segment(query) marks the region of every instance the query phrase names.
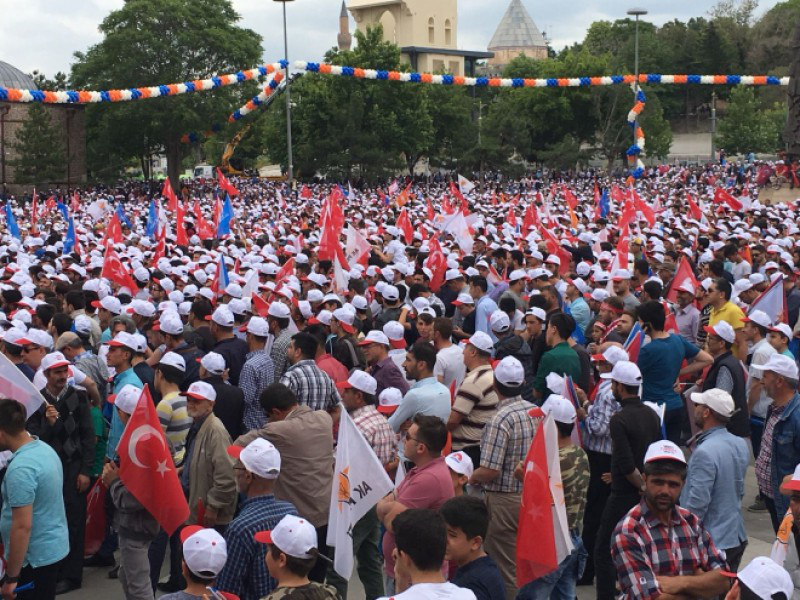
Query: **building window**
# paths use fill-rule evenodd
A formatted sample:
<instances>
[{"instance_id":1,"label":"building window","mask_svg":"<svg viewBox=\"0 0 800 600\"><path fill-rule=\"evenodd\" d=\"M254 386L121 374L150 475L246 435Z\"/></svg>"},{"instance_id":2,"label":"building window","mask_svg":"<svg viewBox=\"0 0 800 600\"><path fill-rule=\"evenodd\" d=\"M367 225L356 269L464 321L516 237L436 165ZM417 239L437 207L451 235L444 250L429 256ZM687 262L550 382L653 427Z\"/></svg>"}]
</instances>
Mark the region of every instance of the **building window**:
<instances>
[{"instance_id":1,"label":"building window","mask_svg":"<svg viewBox=\"0 0 800 600\"><path fill-rule=\"evenodd\" d=\"M452 34L451 23L448 18L445 22L445 45L448 46L452 45Z\"/></svg>"},{"instance_id":2,"label":"building window","mask_svg":"<svg viewBox=\"0 0 800 600\"><path fill-rule=\"evenodd\" d=\"M429 44L435 44L435 24L434 19L432 16L428 21L428 38Z\"/></svg>"},{"instance_id":3,"label":"building window","mask_svg":"<svg viewBox=\"0 0 800 600\"><path fill-rule=\"evenodd\" d=\"M449 73L456 76L460 76L461 75L459 67L459 62L457 61L450 61L449 64Z\"/></svg>"},{"instance_id":4,"label":"building window","mask_svg":"<svg viewBox=\"0 0 800 600\"><path fill-rule=\"evenodd\" d=\"M432 62L432 72L437 74L441 74L445 72L445 64L443 60L435 59Z\"/></svg>"}]
</instances>

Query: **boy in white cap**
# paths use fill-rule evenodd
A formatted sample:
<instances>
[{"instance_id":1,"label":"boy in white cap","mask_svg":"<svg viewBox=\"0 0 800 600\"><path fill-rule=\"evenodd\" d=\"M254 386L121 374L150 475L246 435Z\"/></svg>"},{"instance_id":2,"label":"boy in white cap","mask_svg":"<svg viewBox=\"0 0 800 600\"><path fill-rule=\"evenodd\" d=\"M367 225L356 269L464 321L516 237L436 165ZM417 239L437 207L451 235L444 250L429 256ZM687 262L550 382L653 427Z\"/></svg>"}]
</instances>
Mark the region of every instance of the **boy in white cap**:
<instances>
[{"instance_id":1,"label":"boy in white cap","mask_svg":"<svg viewBox=\"0 0 800 600\"><path fill-rule=\"evenodd\" d=\"M725 596L725 600L790 600L797 596L796 587L791 576L785 569L770 558L762 556L755 558L743 569L737 573L733 572L724 574L737 580L733 585L729 593Z\"/></svg>"},{"instance_id":2,"label":"boy in white cap","mask_svg":"<svg viewBox=\"0 0 800 600\"><path fill-rule=\"evenodd\" d=\"M445 462L449 469L453 482L455 496L460 496L465 494L465 487L471 478L474 471L474 466L471 458L464 452L458 451L448 454L445 458Z\"/></svg>"},{"instance_id":3,"label":"boy in white cap","mask_svg":"<svg viewBox=\"0 0 800 600\"><path fill-rule=\"evenodd\" d=\"M710 598L728 592L729 583L722 571L726 566L725 559L698 517L677 503L686 477L686 463L682 450L669 440L661 440L649 445L644 460L644 482L642 499L621 520L614 530L611 550L622 595L627 598L690 597Z\"/></svg>"},{"instance_id":4,"label":"boy in white cap","mask_svg":"<svg viewBox=\"0 0 800 600\"><path fill-rule=\"evenodd\" d=\"M323 556L317 549L317 534L313 525L301 517L286 515L272 530L257 532L254 539L267 546L265 561L269 574L277 580L277 588L262 600L342 600L337 591L331 586L309 580L308 575L319 558Z\"/></svg>"},{"instance_id":5,"label":"boy in white cap","mask_svg":"<svg viewBox=\"0 0 800 600\"><path fill-rule=\"evenodd\" d=\"M238 491L247 498L241 503L239 513L226 529L225 534L230 559L218 577L218 588L237 595L242 600L257 600L265 596L274 589L274 581L270 576L265 563L266 547L255 540L254 535L260 531L274 528L285 515L298 515L294 505L289 502L276 499L274 495L275 484L280 474L281 456L273 444L262 438L257 438L245 446L229 446L227 452L237 461L234 467Z\"/></svg>"},{"instance_id":6,"label":"boy in white cap","mask_svg":"<svg viewBox=\"0 0 800 600\"><path fill-rule=\"evenodd\" d=\"M182 545L182 571L187 583L184 590L174 593L160 597L167 600L202 600L209 595L207 588L214 587L217 577L225 566L228 556L226 541L217 531L194 525L181 529L180 538Z\"/></svg>"},{"instance_id":7,"label":"boy in white cap","mask_svg":"<svg viewBox=\"0 0 800 600\"><path fill-rule=\"evenodd\" d=\"M571 436L576 423L576 410L572 402L559 395L551 394L542 407L542 412L553 417L558 433L558 450L568 527L574 548L570 555L563 559L556 570L527 584L521 588L517 598L523 600L552 597L567 598L575 598L577 580L581 576L580 565L586 554L580 533L582 529L590 476L588 459L583 449L573 443ZM521 462L515 474L520 481L524 479L523 466Z\"/></svg>"}]
</instances>

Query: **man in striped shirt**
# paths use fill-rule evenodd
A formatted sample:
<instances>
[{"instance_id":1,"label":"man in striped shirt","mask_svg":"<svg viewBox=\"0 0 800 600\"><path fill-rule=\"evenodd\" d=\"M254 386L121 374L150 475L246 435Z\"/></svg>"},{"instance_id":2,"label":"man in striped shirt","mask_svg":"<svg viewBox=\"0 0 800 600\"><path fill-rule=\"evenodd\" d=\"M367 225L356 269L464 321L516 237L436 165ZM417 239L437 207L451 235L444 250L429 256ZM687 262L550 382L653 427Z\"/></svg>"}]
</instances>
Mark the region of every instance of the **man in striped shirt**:
<instances>
[{"instance_id":1,"label":"man in striped shirt","mask_svg":"<svg viewBox=\"0 0 800 600\"><path fill-rule=\"evenodd\" d=\"M258 400L261 392L269 386L274 381L274 364L272 359L265 350L266 343L269 335L269 326L266 320L260 317L252 317L247 325L246 330L246 340L249 350L239 378L239 387L243 390L245 403L243 421L244 431L259 429L266 423L267 417L260 405Z\"/></svg>"},{"instance_id":2,"label":"man in striped shirt","mask_svg":"<svg viewBox=\"0 0 800 600\"><path fill-rule=\"evenodd\" d=\"M464 451L472 460L475 465L480 464L480 444L484 426L491 420L497 410L498 398L493 386L494 377L490 362L493 344L489 334L478 332L470 337L463 353L463 360L468 372L457 391L447 425L452 437L452 451Z\"/></svg>"},{"instance_id":3,"label":"man in striped shirt","mask_svg":"<svg viewBox=\"0 0 800 600\"><path fill-rule=\"evenodd\" d=\"M186 398L181 393L179 387L185 376L186 368L183 357L173 352L169 352L164 355L156 366L154 384L156 389L161 396L161 400L156 407L161 426L173 449L173 456L176 466L180 466L183 462L185 450L185 443L188 432L192 424L192 420L188 415Z\"/></svg>"}]
</instances>

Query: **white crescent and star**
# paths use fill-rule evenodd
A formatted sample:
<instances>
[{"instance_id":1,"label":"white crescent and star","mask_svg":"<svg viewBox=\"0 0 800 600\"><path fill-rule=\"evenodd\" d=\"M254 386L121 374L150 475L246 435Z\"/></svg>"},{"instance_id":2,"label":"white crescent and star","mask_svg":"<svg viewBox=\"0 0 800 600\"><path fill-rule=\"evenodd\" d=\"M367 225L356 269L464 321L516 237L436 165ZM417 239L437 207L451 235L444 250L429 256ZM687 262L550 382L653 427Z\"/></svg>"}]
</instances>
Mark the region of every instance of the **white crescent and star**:
<instances>
[{"instance_id":1,"label":"white crescent and star","mask_svg":"<svg viewBox=\"0 0 800 600\"><path fill-rule=\"evenodd\" d=\"M133 431L129 440L128 447L128 452L132 462L137 466L144 469L151 468L140 461L136 453L136 447L141 438L148 435L152 435L161 441L162 445L166 448L165 443L160 431L149 425L142 425ZM163 475L171 469L167 465L167 460L162 461L158 461L156 468L157 472Z\"/></svg>"}]
</instances>

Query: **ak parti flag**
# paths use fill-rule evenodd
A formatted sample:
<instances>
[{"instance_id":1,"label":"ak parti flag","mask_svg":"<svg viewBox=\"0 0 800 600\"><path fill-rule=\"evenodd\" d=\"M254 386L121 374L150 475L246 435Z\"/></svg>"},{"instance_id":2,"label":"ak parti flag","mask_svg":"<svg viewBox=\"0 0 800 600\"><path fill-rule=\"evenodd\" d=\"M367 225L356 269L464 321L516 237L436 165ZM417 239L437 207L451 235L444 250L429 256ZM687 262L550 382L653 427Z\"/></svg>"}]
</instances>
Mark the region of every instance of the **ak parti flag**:
<instances>
[{"instance_id":1,"label":"ak parti flag","mask_svg":"<svg viewBox=\"0 0 800 600\"><path fill-rule=\"evenodd\" d=\"M552 417L548 414L539 426L524 463L524 477L517 532L516 555L517 586L520 587L555 570L574 548L569 534L559 458L557 429Z\"/></svg>"},{"instance_id":2,"label":"ak parti flag","mask_svg":"<svg viewBox=\"0 0 800 600\"><path fill-rule=\"evenodd\" d=\"M157 521L170 536L189 517L190 511L181 486L169 448L161 428L157 413L147 386L145 386L138 403L126 426L118 446L120 465L120 479L127 489Z\"/></svg>"}]
</instances>

